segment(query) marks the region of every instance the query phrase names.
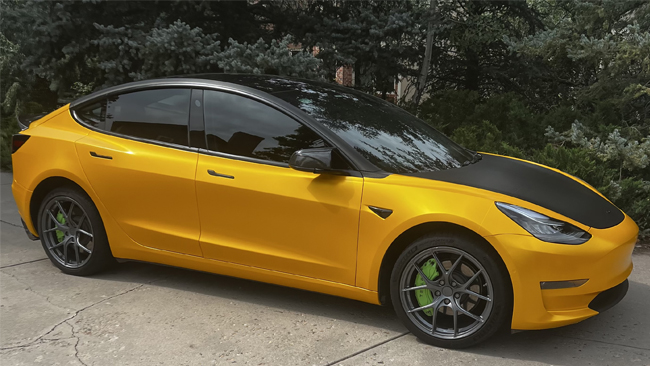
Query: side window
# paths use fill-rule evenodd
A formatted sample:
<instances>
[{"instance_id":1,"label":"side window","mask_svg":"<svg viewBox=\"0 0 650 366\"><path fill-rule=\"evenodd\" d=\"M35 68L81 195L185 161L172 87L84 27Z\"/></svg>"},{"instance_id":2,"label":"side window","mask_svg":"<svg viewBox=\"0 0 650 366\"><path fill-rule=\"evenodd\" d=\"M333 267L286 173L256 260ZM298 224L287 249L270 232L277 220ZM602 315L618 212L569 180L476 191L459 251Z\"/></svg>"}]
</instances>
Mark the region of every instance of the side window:
<instances>
[{"instance_id":1,"label":"side window","mask_svg":"<svg viewBox=\"0 0 650 366\"><path fill-rule=\"evenodd\" d=\"M310 129L279 111L266 105L251 99L236 95L218 91L206 90L204 96L206 135L208 149L229 154L286 163L295 151L306 148L327 146L324 140Z\"/></svg>"},{"instance_id":2,"label":"side window","mask_svg":"<svg viewBox=\"0 0 650 366\"><path fill-rule=\"evenodd\" d=\"M86 106L79 109L75 111L78 118L80 118L84 122L92 126L97 128L104 129L105 125L106 107L106 100L102 100L101 102L97 102Z\"/></svg>"},{"instance_id":3,"label":"side window","mask_svg":"<svg viewBox=\"0 0 650 366\"><path fill-rule=\"evenodd\" d=\"M129 136L188 146L188 128L190 97L190 89L157 89L130 93L109 97L107 102L106 113L105 130Z\"/></svg>"}]
</instances>

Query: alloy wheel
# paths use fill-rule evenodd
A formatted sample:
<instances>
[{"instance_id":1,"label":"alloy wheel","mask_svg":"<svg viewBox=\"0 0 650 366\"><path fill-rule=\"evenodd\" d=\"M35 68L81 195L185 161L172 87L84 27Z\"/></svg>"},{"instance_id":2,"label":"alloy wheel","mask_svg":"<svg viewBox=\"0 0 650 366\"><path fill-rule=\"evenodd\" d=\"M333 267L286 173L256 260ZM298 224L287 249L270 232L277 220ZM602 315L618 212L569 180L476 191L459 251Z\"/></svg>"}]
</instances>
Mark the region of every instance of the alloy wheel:
<instances>
[{"instance_id":1,"label":"alloy wheel","mask_svg":"<svg viewBox=\"0 0 650 366\"><path fill-rule=\"evenodd\" d=\"M475 333L484 325L491 313L494 298L492 282L485 268L470 254L460 249L451 247L433 247L425 250L413 257L403 270L400 280L400 301L409 320L424 332L437 338L453 340L467 337Z\"/></svg>"},{"instance_id":2,"label":"alloy wheel","mask_svg":"<svg viewBox=\"0 0 650 366\"><path fill-rule=\"evenodd\" d=\"M94 247L94 237L93 228L87 213L80 204L70 197L56 197L47 204L41 216L41 226L42 230L41 237L45 246L55 260L65 267L74 269L82 267L91 257Z\"/></svg>"}]
</instances>

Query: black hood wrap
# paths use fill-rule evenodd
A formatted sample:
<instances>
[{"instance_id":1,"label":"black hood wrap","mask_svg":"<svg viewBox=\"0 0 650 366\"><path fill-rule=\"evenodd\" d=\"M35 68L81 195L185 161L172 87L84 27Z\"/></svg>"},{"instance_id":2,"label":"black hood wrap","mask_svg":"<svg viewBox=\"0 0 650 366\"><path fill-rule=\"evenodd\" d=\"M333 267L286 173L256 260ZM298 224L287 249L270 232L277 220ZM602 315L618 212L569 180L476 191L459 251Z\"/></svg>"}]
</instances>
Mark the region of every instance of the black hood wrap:
<instances>
[{"instance_id":1,"label":"black hood wrap","mask_svg":"<svg viewBox=\"0 0 650 366\"><path fill-rule=\"evenodd\" d=\"M623 221L624 215L618 208L602 197L573 179L549 169L523 161L492 155L484 155L481 160L473 164L459 168L437 171L413 173L405 175L464 185L487 190L511 196L544 207L590 227L601 229L612 227Z\"/></svg>"}]
</instances>

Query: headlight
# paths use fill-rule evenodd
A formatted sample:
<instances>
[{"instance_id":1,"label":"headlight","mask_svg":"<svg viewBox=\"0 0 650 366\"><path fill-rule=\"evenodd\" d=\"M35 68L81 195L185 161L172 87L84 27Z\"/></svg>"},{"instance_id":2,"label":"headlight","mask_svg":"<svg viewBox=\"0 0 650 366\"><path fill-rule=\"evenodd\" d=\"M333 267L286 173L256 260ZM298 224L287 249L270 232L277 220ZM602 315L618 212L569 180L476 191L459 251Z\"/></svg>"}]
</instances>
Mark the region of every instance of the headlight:
<instances>
[{"instance_id":1,"label":"headlight","mask_svg":"<svg viewBox=\"0 0 650 366\"><path fill-rule=\"evenodd\" d=\"M582 244L591 238L590 234L571 224L550 218L542 214L517 206L500 202L496 202L496 206L506 215L535 237L540 240L553 243L577 245Z\"/></svg>"}]
</instances>

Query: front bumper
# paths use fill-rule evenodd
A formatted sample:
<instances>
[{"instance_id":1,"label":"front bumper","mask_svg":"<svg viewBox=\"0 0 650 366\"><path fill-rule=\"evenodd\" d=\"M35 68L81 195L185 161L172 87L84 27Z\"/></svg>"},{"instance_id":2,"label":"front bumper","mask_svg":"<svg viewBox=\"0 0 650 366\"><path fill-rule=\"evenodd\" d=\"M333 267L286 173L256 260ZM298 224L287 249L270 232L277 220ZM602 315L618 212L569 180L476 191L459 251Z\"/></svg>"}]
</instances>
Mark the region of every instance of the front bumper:
<instances>
[{"instance_id":1,"label":"front bumper","mask_svg":"<svg viewBox=\"0 0 650 366\"><path fill-rule=\"evenodd\" d=\"M600 313L604 311L609 309L619 303L625 296L628 290L629 286L629 281L626 279L624 282L597 295L590 303L589 308Z\"/></svg>"},{"instance_id":2,"label":"front bumper","mask_svg":"<svg viewBox=\"0 0 650 366\"><path fill-rule=\"evenodd\" d=\"M503 259L509 271L513 287L514 302L512 328L525 330L553 328L578 322L593 316L614 305L623 298L627 289L626 280L633 268L631 256L638 233L638 226L627 216L622 223L612 228L601 230L590 230L592 237L589 241L581 245L564 245L543 242L531 236L510 234L489 236L485 238L495 247ZM542 289L539 283L549 281L567 281L589 279L586 283L578 287L557 289Z\"/></svg>"}]
</instances>

